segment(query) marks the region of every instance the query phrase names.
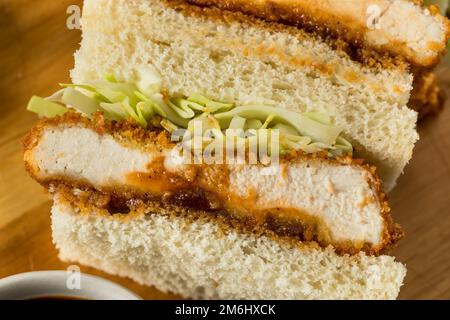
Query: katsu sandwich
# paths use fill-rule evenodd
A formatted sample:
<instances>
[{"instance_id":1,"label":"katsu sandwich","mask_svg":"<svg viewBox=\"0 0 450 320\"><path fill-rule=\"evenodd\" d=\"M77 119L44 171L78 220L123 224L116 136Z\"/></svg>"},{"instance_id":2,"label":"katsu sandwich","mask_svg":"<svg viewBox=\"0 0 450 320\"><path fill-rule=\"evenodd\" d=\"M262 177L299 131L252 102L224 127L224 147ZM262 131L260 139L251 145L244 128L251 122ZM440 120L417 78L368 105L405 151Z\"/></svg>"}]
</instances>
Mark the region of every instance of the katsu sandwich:
<instances>
[{"instance_id":1,"label":"katsu sandwich","mask_svg":"<svg viewBox=\"0 0 450 320\"><path fill-rule=\"evenodd\" d=\"M362 37L368 48L354 49L349 43L355 39L325 36L322 28L314 32L305 25L325 26L327 21L317 20L299 21L300 17L316 17L334 8L317 7L312 12L310 1L255 1L253 6L234 1L95 0L85 2L83 14L83 41L76 55L71 84L61 84L62 89L47 98L33 97L27 108L43 118L24 139L26 167L32 177L48 189L53 198L52 220L53 238L63 260L81 263L189 298L244 299L396 299L405 274L405 266L387 254L403 235L400 227L393 221L384 191L391 190L411 156L418 135L416 131L417 112L407 106L413 86L412 62L429 66L438 58L447 35L424 33L423 40L408 38L404 47L389 46L401 35L386 36L384 46ZM445 29L446 21L435 13L426 21ZM421 6L399 0L420 17L426 17ZM425 53L421 47L423 41L439 42Z\"/></svg>"}]
</instances>

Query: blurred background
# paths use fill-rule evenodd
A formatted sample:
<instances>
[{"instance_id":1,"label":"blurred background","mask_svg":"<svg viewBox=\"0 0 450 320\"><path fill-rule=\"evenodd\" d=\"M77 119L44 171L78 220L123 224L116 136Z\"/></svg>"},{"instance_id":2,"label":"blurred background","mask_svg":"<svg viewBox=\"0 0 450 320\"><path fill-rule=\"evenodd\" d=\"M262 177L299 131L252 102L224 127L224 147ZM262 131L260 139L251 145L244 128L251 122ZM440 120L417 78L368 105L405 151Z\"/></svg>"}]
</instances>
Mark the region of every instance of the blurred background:
<instances>
[{"instance_id":1,"label":"blurred background","mask_svg":"<svg viewBox=\"0 0 450 320\"><path fill-rule=\"evenodd\" d=\"M35 270L64 269L68 266L58 260L56 250L51 243L50 212L51 203L43 188L29 178L23 167L21 139L37 120L36 116L24 110L31 95L47 96L58 89L58 83L69 82L69 71L73 65L73 54L78 47L81 37L80 31L67 29L67 21L70 16L67 11L70 5L81 6L82 0L0 0L0 93L0 278L17 273ZM413 159L400 179L397 187L389 196L394 218L405 230L406 236L393 252L399 261L407 264L408 273L400 295L400 299L450 299L450 103L448 102L439 116L425 118L419 125L421 139L416 147ZM81 268L86 272L103 276L122 284L148 299L174 298L150 288L142 287L128 280L109 276L89 268ZM448 58L436 69L442 88L450 97L450 59Z\"/></svg>"}]
</instances>

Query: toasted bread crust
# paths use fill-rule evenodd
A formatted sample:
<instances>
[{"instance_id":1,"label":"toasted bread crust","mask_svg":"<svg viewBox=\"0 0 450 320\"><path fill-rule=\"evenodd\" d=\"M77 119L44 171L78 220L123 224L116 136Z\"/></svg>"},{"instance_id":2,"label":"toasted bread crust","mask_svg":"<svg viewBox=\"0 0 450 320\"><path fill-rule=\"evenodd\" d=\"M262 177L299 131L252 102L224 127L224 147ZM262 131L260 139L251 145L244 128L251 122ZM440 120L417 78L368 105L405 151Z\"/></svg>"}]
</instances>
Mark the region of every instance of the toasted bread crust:
<instances>
[{"instance_id":1,"label":"toasted bread crust","mask_svg":"<svg viewBox=\"0 0 450 320\"><path fill-rule=\"evenodd\" d=\"M322 234L328 232L316 233L321 230L325 230L324 224L305 212L303 222L285 221L281 223L269 212L264 213L265 218L264 222L248 219L243 222L247 229L251 229L255 232L261 232L267 229L283 236L288 236L305 241L315 240L322 246L334 245L339 252L353 254L362 250L370 254L379 254L385 251L399 240L403 235L398 225L393 222L388 204L375 168L365 164L360 160L350 158L328 159L325 154L309 155L295 151L281 158L281 164L287 164L297 161L316 159L335 165L350 165L360 167L368 173L368 183L376 196L375 201L380 204L384 227L381 245L360 244L357 249L354 244L344 243L336 243ZM145 130L131 123L125 122L114 123L107 121L99 114L91 121L74 112L68 112L65 116L42 120L24 139L25 160L26 168L33 177L47 188L51 185L75 186L81 189L90 190L94 187L85 181L77 181L63 177L54 177L42 178L33 164L33 150L38 143L43 132L47 127L68 126L81 126L95 131L101 134L110 134L126 145L142 148L166 148L174 145L169 139L168 134L164 131ZM112 186L106 189L102 189L103 194L111 199L116 199L116 203L123 203L139 201L147 205L158 206L166 208L171 207L174 212L179 212L186 214L193 211L208 216L215 212L227 216L232 216L225 207L210 204L212 199L220 204L221 197L214 193L214 188L205 188L205 184L193 185L196 183L189 185L189 189L196 192L186 192L186 188L176 189L169 198L151 196L137 189L128 190L121 186ZM218 172L227 172L225 168ZM220 175L211 175L219 179ZM118 204L119 208L124 206Z\"/></svg>"},{"instance_id":2,"label":"toasted bread crust","mask_svg":"<svg viewBox=\"0 0 450 320\"><path fill-rule=\"evenodd\" d=\"M300 1L284 0L185 0L189 3L201 6L212 7L248 14L269 21L292 25L317 34L327 37L331 36L345 40L353 46L373 49L383 54L386 51L396 56L401 56L414 65L422 67L430 67L437 64L450 36L450 21L444 17L441 17L447 29L446 39L441 43L433 43L433 50L437 54L433 57L421 57L404 43L400 41L392 41L383 45L376 45L365 40L365 35L369 30L366 24L366 10L369 5L376 4L383 9L387 8L386 2L378 0L362 0L355 2L345 2L304 0ZM435 15L439 14L435 7L430 7L430 11Z\"/></svg>"}]
</instances>

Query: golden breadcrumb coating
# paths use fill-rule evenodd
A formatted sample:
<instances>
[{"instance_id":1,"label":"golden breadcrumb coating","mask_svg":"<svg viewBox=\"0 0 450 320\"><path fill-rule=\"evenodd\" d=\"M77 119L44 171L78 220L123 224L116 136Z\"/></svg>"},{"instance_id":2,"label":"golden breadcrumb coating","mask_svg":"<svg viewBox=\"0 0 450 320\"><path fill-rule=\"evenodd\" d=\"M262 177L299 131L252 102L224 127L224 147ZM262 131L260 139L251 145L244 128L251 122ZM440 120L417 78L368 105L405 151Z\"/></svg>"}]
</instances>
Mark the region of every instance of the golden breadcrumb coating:
<instances>
[{"instance_id":1,"label":"golden breadcrumb coating","mask_svg":"<svg viewBox=\"0 0 450 320\"><path fill-rule=\"evenodd\" d=\"M376 46L365 41L366 26L353 20L342 13L327 12L318 7L316 1L268 0L185 0L185 2L209 8L213 7L236 12L240 12L260 18L270 22L275 22L298 27L312 33L318 34L326 38L330 37L343 39L351 45L355 47L366 48L372 51L376 51L383 55L387 52L395 56L399 56L416 66L429 68L435 65L439 62L441 54L445 51L445 47L447 42L450 37L450 21L445 17L440 17L442 20L447 30L445 39L442 43L430 42L429 46L433 51L437 53L435 57L426 58L418 56L416 52L407 47L406 44L400 41L391 41L386 44ZM431 5L428 9L432 15L440 15L438 8ZM179 3L179 0L170 0L169 2ZM415 5L423 5L416 0ZM324 7L328 7L331 5L325 4Z\"/></svg>"},{"instance_id":2,"label":"golden breadcrumb coating","mask_svg":"<svg viewBox=\"0 0 450 320\"><path fill-rule=\"evenodd\" d=\"M254 199L235 196L233 190L229 189L229 177L227 165L193 165L192 170L187 170L181 175L166 172L158 159L149 164L149 173L137 173L130 178L140 182L145 188L136 188L130 189L120 185L112 185L97 192L90 183L72 178L51 176L47 179L39 178L33 166L29 165L32 161L25 161L27 169L32 176L46 187L54 186L60 188L78 188L88 194L84 201L109 209L111 213L135 210L134 204L139 204L145 208L154 208L185 215L216 217L229 221L234 226L240 226L249 231L259 233L267 232L302 241L314 241L324 247L332 245L341 253L354 254L360 251L376 255L385 252L403 236L401 229L392 219L386 197L382 190L381 183L376 173L376 168L365 164L363 160L346 157L331 160L325 153L309 155L299 151L293 151L281 158L281 166L287 166L291 163L314 159L338 166L356 166L367 172L368 183L376 196L366 201L375 201L380 204L384 228L381 244L375 245L367 243L356 244L344 241L339 242L331 239L325 223L307 212L286 208L274 208L266 210L259 210L253 206ZM23 140L25 155L29 155L40 140L43 131L50 127L82 126L101 134L110 134L123 144L146 151L167 149L174 146L167 132L160 130L146 130L130 122L108 122L98 113L92 121L74 112L68 112L64 116L41 120ZM165 190L161 195L159 190ZM237 208L233 203L239 204Z\"/></svg>"}]
</instances>

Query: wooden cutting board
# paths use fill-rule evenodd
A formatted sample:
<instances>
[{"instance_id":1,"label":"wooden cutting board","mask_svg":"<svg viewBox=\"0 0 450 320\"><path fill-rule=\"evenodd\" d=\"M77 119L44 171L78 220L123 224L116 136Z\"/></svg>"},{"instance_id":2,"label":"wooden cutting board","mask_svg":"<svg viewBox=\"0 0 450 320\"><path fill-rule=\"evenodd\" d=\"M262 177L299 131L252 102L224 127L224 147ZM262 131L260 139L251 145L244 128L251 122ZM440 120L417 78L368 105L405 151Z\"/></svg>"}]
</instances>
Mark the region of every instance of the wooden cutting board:
<instances>
[{"instance_id":1,"label":"wooden cutting board","mask_svg":"<svg viewBox=\"0 0 450 320\"><path fill-rule=\"evenodd\" d=\"M73 54L80 40L80 32L66 28L66 10L70 4L81 4L81 0L42 0L38 2L22 0L3 0L0 5L0 88L0 278L25 271L65 269L67 265L60 262L51 240L49 212L51 204L43 189L28 177L22 165L21 138L36 121L36 116L25 111L25 106L30 96L34 94L45 96L57 89L58 83L69 81L68 71L73 67ZM407 235L394 252L398 259L408 266L408 274L399 298L408 299L450 299L450 103L438 118L429 118L420 123L421 140L416 147L414 157L399 181L398 186L390 196L394 217L404 228ZM157 289L140 286L129 280L110 276L90 268L82 268L84 272L100 275L122 284L147 299L164 299L177 297L158 292ZM450 68L441 66L439 72L442 84L450 95Z\"/></svg>"}]
</instances>

